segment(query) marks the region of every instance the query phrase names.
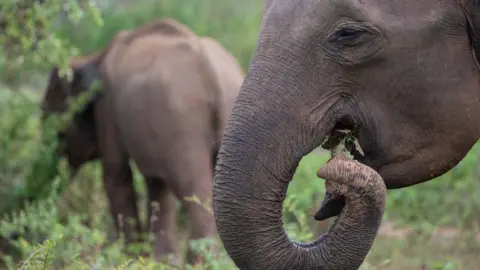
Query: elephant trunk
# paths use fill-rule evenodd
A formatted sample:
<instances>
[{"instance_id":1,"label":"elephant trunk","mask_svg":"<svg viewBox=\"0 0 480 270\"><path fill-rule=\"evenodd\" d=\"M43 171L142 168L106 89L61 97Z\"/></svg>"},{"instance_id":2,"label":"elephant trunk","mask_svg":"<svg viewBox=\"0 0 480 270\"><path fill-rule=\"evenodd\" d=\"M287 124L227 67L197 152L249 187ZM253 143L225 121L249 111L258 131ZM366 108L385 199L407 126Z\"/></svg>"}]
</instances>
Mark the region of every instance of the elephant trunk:
<instances>
[{"instance_id":1,"label":"elephant trunk","mask_svg":"<svg viewBox=\"0 0 480 270\"><path fill-rule=\"evenodd\" d=\"M335 126L332 109L336 102L324 101L322 108L316 108L317 117L312 117L312 111L307 115L294 93L291 82L294 78L286 76L269 76L265 69L271 68L264 61L262 66L257 66L254 60L246 77L230 118L218 157L214 182L213 199L217 228L221 239L229 255L240 269L358 269L366 256L376 235L383 214L385 199L385 186L380 176L369 168L356 162L343 160L331 162L318 173L332 182L344 183L348 185L329 192L346 197L346 205L338 219L328 233L309 244L296 243L289 239L283 227L282 214L282 203L285 198L288 185L302 157L307 154L322 142ZM292 92L280 95L274 85L291 88Z\"/></svg>"}]
</instances>

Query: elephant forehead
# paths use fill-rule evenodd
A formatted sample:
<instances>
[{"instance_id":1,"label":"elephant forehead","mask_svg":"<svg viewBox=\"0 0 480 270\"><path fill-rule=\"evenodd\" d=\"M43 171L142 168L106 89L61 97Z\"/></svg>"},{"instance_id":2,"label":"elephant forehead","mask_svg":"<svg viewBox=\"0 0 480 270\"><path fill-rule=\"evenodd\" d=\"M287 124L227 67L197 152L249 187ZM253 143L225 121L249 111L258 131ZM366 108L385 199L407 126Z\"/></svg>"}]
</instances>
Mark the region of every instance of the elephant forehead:
<instances>
[{"instance_id":1,"label":"elephant forehead","mask_svg":"<svg viewBox=\"0 0 480 270\"><path fill-rule=\"evenodd\" d=\"M368 20L376 25L383 26L388 29L394 30L396 28L400 28L413 31L420 33L427 31L434 31L450 22L450 23L461 22L463 18L463 14L461 8L455 1L445 0L411 1L390 1L368 0L361 0L367 2L361 6L357 5L357 9L361 10L360 14L364 14L364 18L368 18ZM351 2L357 2L353 0Z\"/></svg>"},{"instance_id":2,"label":"elephant forehead","mask_svg":"<svg viewBox=\"0 0 480 270\"><path fill-rule=\"evenodd\" d=\"M420 32L437 28L449 20L458 20L460 15L462 15L462 10L456 1L446 0L429 0L425 1L409 0L405 1L395 0L391 1L371 0L341 0L337 1L329 0L277 0L266 6L264 13L264 25L279 28L286 30L291 29L292 34L298 33L298 31L307 30L321 31L330 29L339 22L346 19L387 28L401 27L405 29L410 29Z\"/></svg>"}]
</instances>

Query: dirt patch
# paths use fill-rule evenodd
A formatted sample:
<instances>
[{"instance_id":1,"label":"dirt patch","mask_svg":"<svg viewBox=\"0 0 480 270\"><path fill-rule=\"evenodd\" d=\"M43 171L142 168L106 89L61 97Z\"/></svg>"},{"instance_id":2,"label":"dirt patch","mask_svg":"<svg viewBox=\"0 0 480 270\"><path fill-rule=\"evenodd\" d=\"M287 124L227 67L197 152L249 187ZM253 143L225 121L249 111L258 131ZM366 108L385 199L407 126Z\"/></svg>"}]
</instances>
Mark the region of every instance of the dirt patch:
<instances>
[{"instance_id":1,"label":"dirt patch","mask_svg":"<svg viewBox=\"0 0 480 270\"><path fill-rule=\"evenodd\" d=\"M380 227L377 235L389 238L404 238L415 235L417 232L413 228L409 227L402 227L398 225L391 221L383 221ZM439 238L454 239L462 234L462 232L471 234L471 231L463 231L457 228L451 227L440 227L433 230L430 234L430 238ZM333 221L321 221L316 225L315 234L318 235L322 234L328 231L328 228L332 225ZM475 232L474 235L475 239L480 242L480 232ZM425 234L425 232L422 233Z\"/></svg>"},{"instance_id":2,"label":"dirt patch","mask_svg":"<svg viewBox=\"0 0 480 270\"><path fill-rule=\"evenodd\" d=\"M400 238L404 238L410 236L416 232L412 228L404 227L398 227L394 222L386 221L388 222L383 222L379 230L378 235L388 237ZM435 229L431 234L432 238L440 237L447 238L454 238L459 236L463 232L457 228L449 227L441 227ZM475 234L475 239L480 242L480 231Z\"/></svg>"}]
</instances>

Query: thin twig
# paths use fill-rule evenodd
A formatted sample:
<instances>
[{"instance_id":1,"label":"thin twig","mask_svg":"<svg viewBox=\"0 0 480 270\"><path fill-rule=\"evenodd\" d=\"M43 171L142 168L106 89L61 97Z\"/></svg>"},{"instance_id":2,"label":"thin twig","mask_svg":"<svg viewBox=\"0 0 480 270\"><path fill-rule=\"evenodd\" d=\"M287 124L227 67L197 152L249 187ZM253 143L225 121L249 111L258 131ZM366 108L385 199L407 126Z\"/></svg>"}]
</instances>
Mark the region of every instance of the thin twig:
<instances>
[{"instance_id":1,"label":"thin twig","mask_svg":"<svg viewBox=\"0 0 480 270\"><path fill-rule=\"evenodd\" d=\"M39 249L38 249L31 253L27 259L26 259L22 265L23 266L19 269L22 270L23 270L26 265L27 262L36 254L41 251L45 249L47 247L43 247Z\"/></svg>"}]
</instances>

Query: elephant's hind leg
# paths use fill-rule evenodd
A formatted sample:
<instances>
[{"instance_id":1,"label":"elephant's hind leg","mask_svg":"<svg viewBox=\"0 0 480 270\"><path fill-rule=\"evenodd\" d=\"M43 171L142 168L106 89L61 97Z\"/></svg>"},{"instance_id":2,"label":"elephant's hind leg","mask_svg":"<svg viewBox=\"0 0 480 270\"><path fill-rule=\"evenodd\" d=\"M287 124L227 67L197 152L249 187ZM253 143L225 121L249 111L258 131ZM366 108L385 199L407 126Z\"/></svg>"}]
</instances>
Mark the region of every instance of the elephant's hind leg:
<instances>
[{"instance_id":1,"label":"elephant's hind leg","mask_svg":"<svg viewBox=\"0 0 480 270\"><path fill-rule=\"evenodd\" d=\"M136 202L136 196L133 184L133 178L131 169L127 157L123 160L118 162L110 162L102 161L103 169L103 179L110 207L112 217L115 223L117 233L123 233L127 244L139 241L139 239L142 228L139 218Z\"/></svg>"},{"instance_id":2,"label":"elephant's hind leg","mask_svg":"<svg viewBox=\"0 0 480 270\"><path fill-rule=\"evenodd\" d=\"M176 196L182 200L187 213L189 224L189 234L188 241L193 240L198 240L206 238L216 238L216 231L215 220L211 209L212 191L212 172L211 155L208 151L200 151L193 153L186 151L183 152L179 162L175 164L177 166L173 174L175 176L167 182L171 185ZM203 259L195 252L189 247L187 250L187 263L194 264ZM200 204L194 201L186 200L187 197L193 197L199 200Z\"/></svg>"},{"instance_id":3,"label":"elephant's hind leg","mask_svg":"<svg viewBox=\"0 0 480 270\"><path fill-rule=\"evenodd\" d=\"M176 226L176 198L169 188L162 179L151 177L146 177L148 188L148 222L149 232L153 234L153 250L155 259L160 260L165 259L168 255L173 255L172 261L168 262L171 264L180 265L180 257L178 243L175 232Z\"/></svg>"}]
</instances>

